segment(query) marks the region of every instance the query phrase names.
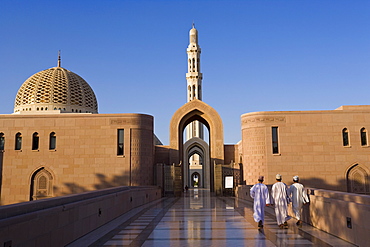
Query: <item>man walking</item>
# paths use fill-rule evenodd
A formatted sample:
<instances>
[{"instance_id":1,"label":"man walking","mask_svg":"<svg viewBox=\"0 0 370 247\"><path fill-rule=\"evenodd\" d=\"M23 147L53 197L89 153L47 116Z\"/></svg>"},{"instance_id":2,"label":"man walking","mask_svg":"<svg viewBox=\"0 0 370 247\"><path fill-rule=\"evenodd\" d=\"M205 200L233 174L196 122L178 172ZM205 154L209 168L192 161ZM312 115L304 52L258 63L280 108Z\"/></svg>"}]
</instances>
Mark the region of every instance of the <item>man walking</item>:
<instances>
[{"instance_id":1,"label":"man walking","mask_svg":"<svg viewBox=\"0 0 370 247\"><path fill-rule=\"evenodd\" d=\"M263 227L264 217L264 212L265 206L269 206L270 202L269 194L267 186L263 184L264 178L264 176L259 176L258 181L258 183L253 186L250 190L250 195L254 200L254 211L253 216L255 221L258 222L258 227L261 228Z\"/></svg>"},{"instance_id":2,"label":"man walking","mask_svg":"<svg viewBox=\"0 0 370 247\"><path fill-rule=\"evenodd\" d=\"M290 186L289 191L290 196L291 194L292 202L292 208L296 218L298 220L296 224L297 226L301 226L302 225L301 216L301 211L303 204L305 204L309 202L309 200L306 191L301 183L299 183L299 177L294 175L293 180L294 183Z\"/></svg>"},{"instance_id":3,"label":"man walking","mask_svg":"<svg viewBox=\"0 0 370 247\"><path fill-rule=\"evenodd\" d=\"M282 182L282 177L279 173L276 176L276 181L277 181L272 187L272 194L271 192L272 200L272 204L274 204L275 208L275 212L278 226L281 228L288 228L287 220L291 219L288 215L287 207L290 200L287 189L288 189L286 184Z\"/></svg>"}]
</instances>

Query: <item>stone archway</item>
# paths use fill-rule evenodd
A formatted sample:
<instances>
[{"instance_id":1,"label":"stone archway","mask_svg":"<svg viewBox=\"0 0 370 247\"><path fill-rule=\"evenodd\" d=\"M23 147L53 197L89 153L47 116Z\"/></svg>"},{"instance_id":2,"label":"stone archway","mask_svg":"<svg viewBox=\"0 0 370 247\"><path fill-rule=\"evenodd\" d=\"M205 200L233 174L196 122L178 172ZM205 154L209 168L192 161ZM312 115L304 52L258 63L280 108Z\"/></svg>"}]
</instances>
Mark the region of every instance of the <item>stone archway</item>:
<instances>
[{"instance_id":1,"label":"stone archway","mask_svg":"<svg viewBox=\"0 0 370 247\"><path fill-rule=\"evenodd\" d=\"M353 193L364 194L370 194L369 178L369 174L361 165L357 164L351 166L346 173L347 187L347 192Z\"/></svg>"},{"instance_id":2,"label":"stone archway","mask_svg":"<svg viewBox=\"0 0 370 247\"><path fill-rule=\"evenodd\" d=\"M49 198L53 196L53 180L54 176L52 175L50 171L49 171L43 167L41 167L34 172L32 173L30 181L30 201L35 200L43 199L45 198Z\"/></svg>"},{"instance_id":3,"label":"stone archway","mask_svg":"<svg viewBox=\"0 0 370 247\"><path fill-rule=\"evenodd\" d=\"M202 138L194 137L189 140L183 145L184 154L183 155L184 159L183 168L183 178L185 183L192 184L192 174L196 171L199 175L200 182L198 187L210 189L210 167L209 150L209 146ZM189 159L195 154L199 155L200 159L200 164L190 164Z\"/></svg>"},{"instance_id":4,"label":"stone archway","mask_svg":"<svg viewBox=\"0 0 370 247\"><path fill-rule=\"evenodd\" d=\"M201 176L202 175L197 172L193 172L190 177L192 182L191 184L190 182L191 187L196 187L194 188L201 187L202 187L203 180Z\"/></svg>"},{"instance_id":5,"label":"stone archway","mask_svg":"<svg viewBox=\"0 0 370 247\"><path fill-rule=\"evenodd\" d=\"M216 194L221 194L222 190L222 180L221 176L222 166L224 163L224 149L223 128L222 121L218 113L213 108L202 101L198 100L192 100L181 107L176 111L172 117L170 124L170 163L181 166L181 175L180 173L182 189L185 186L182 175L184 172L184 166L181 164L186 164L185 160L184 151L183 132L188 124L196 120L202 123L209 130L209 149L210 179L210 190L216 192Z\"/></svg>"}]
</instances>

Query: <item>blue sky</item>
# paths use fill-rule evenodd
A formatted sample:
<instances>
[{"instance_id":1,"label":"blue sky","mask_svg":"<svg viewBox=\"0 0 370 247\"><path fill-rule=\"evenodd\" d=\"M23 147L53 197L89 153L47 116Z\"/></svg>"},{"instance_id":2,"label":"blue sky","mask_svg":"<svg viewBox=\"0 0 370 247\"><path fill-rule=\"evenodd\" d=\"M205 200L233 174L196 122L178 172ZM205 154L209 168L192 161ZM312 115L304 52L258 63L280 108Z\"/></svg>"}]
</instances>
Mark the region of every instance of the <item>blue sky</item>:
<instances>
[{"instance_id":1,"label":"blue sky","mask_svg":"<svg viewBox=\"0 0 370 247\"><path fill-rule=\"evenodd\" d=\"M58 49L62 51L62 66L82 76L92 87L97 97L100 113L143 113L153 115L155 119L155 132L164 144L168 144L169 123L174 112L186 102L186 82L188 34L193 21L199 33L199 44L202 49L201 68L203 75L203 100L217 111L223 120L225 143L236 143L241 139L240 116L245 113L260 111L331 110L343 105L370 105L370 1L313 0L275 1L256 0L252 1L135 1L113 0L98 1L62 0L35 1L0 0L0 76L1 95L0 114L12 114L15 96L22 83L30 76L42 70L56 66Z\"/></svg>"}]
</instances>

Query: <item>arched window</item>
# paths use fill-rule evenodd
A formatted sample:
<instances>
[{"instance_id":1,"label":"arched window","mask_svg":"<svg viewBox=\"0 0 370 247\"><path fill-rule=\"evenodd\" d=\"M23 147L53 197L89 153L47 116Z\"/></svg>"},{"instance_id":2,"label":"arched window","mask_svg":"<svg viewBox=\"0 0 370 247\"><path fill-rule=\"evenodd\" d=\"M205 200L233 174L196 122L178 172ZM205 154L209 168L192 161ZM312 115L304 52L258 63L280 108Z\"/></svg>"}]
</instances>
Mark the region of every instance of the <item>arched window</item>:
<instances>
[{"instance_id":1,"label":"arched window","mask_svg":"<svg viewBox=\"0 0 370 247\"><path fill-rule=\"evenodd\" d=\"M51 132L49 136L49 150L55 150L56 148L56 136L55 132Z\"/></svg>"},{"instance_id":2,"label":"arched window","mask_svg":"<svg viewBox=\"0 0 370 247\"><path fill-rule=\"evenodd\" d=\"M44 168L41 168L35 172L31 177L30 200L36 200L41 199L48 198L53 196L52 190L53 182L53 177L51 173Z\"/></svg>"},{"instance_id":3,"label":"arched window","mask_svg":"<svg viewBox=\"0 0 370 247\"><path fill-rule=\"evenodd\" d=\"M347 128L344 128L342 131L343 146L349 146L349 132Z\"/></svg>"},{"instance_id":4,"label":"arched window","mask_svg":"<svg viewBox=\"0 0 370 247\"><path fill-rule=\"evenodd\" d=\"M370 194L369 181L369 175L364 168L357 164L356 164L350 168L347 173L347 188L348 192L353 193L366 194Z\"/></svg>"},{"instance_id":5,"label":"arched window","mask_svg":"<svg viewBox=\"0 0 370 247\"><path fill-rule=\"evenodd\" d=\"M39 136L37 132L35 132L34 134L33 132L32 139L32 150L38 150L39 148Z\"/></svg>"},{"instance_id":6,"label":"arched window","mask_svg":"<svg viewBox=\"0 0 370 247\"><path fill-rule=\"evenodd\" d=\"M5 138L3 133L0 133L0 151L4 150L5 142Z\"/></svg>"},{"instance_id":7,"label":"arched window","mask_svg":"<svg viewBox=\"0 0 370 247\"><path fill-rule=\"evenodd\" d=\"M360 130L361 144L363 146L367 146L367 133L365 128L363 128Z\"/></svg>"},{"instance_id":8,"label":"arched window","mask_svg":"<svg viewBox=\"0 0 370 247\"><path fill-rule=\"evenodd\" d=\"M15 137L15 150L21 150L22 148L22 134L18 132Z\"/></svg>"},{"instance_id":9,"label":"arched window","mask_svg":"<svg viewBox=\"0 0 370 247\"><path fill-rule=\"evenodd\" d=\"M192 59L193 67L192 65L193 71L191 72L195 72L195 59L194 58Z\"/></svg>"}]
</instances>

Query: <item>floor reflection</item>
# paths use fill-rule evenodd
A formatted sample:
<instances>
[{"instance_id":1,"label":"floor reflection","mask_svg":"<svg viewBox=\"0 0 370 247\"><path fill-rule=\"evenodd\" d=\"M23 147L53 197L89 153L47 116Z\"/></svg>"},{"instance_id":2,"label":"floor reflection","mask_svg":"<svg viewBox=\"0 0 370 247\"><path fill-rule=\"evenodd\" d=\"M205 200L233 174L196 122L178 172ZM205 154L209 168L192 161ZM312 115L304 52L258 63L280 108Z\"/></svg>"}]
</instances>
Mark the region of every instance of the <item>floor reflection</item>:
<instances>
[{"instance_id":1,"label":"floor reflection","mask_svg":"<svg viewBox=\"0 0 370 247\"><path fill-rule=\"evenodd\" d=\"M117 229L116 233L110 237L105 236L104 244L96 244L91 246L143 246L147 247L156 246L169 246L173 247L182 246L200 247L209 246L259 246L263 247L280 246L353 246L348 243L307 225L298 230L292 222L289 229L278 229L274 213L266 213L264 229L258 229L252 217L253 211L251 203L231 197L215 197L210 191L205 189L196 188L190 189L179 198L167 198L159 204L136 216L129 222L122 224L121 229Z\"/></svg>"}]
</instances>

